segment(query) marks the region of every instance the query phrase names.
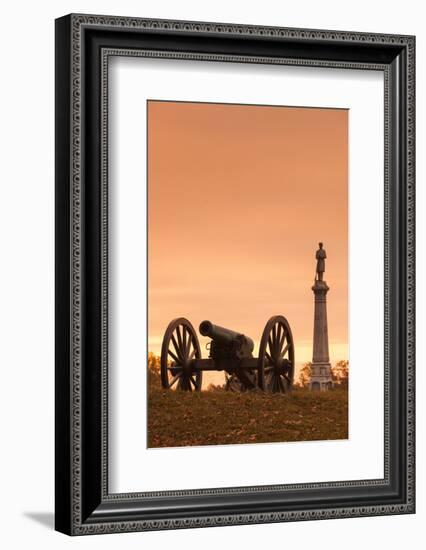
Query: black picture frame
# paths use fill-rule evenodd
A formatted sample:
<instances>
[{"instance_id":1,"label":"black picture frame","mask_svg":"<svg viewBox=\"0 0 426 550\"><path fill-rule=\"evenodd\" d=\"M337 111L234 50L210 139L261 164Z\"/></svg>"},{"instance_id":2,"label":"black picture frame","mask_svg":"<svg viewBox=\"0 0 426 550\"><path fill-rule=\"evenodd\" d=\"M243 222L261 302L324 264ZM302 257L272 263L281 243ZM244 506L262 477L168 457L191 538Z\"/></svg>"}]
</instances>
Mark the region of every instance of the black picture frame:
<instances>
[{"instance_id":1,"label":"black picture frame","mask_svg":"<svg viewBox=\"0 0 426 550\"><path fill-rule=\"evenodd\" d=\"M414 270L415 40L413 36L270 27L71 14L56 20L56 383L56 427L55 432L56 474L56 530L75 535L303 520L415 513L414 392ZM136 50L149 57L221 60L233 62L274 63L354 69L374 69L384 72L385 160L385 278L385 384L384 479L181 491L120 494L108 494L107 445L107 405L108 401L107 356L107 173L104 146L108 107L105 91L108 55L132 55Z\"/></svg>"}]
</instances>

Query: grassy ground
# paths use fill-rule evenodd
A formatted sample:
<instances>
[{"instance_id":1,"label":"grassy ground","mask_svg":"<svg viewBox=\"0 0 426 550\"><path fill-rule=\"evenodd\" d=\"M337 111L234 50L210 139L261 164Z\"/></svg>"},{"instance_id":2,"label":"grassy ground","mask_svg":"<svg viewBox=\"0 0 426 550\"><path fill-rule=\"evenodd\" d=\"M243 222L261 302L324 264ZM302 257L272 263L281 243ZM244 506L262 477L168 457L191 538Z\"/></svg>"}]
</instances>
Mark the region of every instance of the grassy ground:
<instances>
[{"instance_id":1,"label":"grassy ground","mask_svg":"<svg viewBox=\"0 0 426 550\"><path fill-rule=\"evenodd\" d=\"M303 389L295 389L290 395L274 394L265 394L261 392L237 393L218 390L195 393L176 391L165 391L156 388L149 391L148 420L149 447L166 447L273 442L344 439L348 438L348 389L336 389L326 392L313 392Z\"/></svg>"}]
</instances>

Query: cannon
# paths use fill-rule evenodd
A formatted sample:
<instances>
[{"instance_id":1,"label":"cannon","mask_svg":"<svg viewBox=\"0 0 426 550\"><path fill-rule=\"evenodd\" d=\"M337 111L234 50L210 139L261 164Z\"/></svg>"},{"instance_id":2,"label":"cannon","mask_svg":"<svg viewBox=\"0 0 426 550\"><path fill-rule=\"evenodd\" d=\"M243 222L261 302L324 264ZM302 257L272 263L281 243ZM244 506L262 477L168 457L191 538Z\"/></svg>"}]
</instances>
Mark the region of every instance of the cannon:
<instances>
[{"instance_id":1,"label":"cannon","mask_svg":"<svg viewBox=\"0 0 426 550\"><path fill-rule=\"evenodd\" d=\"M226 375L226 389L236 391L247 391L257 389L267 392L278 393L287 393L292 389L295 366L294 342L290 326L285 317L278 315L270 318L265 327L260 341L258 358L253 356L254 346L253 340L244 334L216 325L206 319L199 326L200 334L211 339L208 345L209 358L202 358L199 340L193 325L185 318L177 318L170 322L163 337L161 352L161 381L163 389L174 389L188 391L201 391L203 371L224 371Z\"/></svg>"}]
</instances>

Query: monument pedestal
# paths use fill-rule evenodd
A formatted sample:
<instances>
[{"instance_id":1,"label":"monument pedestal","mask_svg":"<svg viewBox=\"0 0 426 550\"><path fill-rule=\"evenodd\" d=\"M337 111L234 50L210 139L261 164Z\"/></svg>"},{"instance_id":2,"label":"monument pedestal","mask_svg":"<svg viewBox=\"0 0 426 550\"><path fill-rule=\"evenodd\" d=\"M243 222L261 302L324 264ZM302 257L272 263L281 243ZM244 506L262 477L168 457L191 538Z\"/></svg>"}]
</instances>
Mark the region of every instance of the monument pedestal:
<instances>
[{"instance_id":1,"label":"monument pedestal","mask_svg":"<svg viewBox=\"0 0 426 550\"><path fill-rule=\"evenodd\" d=\"M317 390L324 391L332 388L333 384L332 379L331 366L329 357L328 336L327 311L326 304L326 295L329 289L326 282L321 280L316 280L312 288L315 298L314 326L313 343L313 354L311 376L309 386L311 390Z\"/></svg>"}]
</instances>

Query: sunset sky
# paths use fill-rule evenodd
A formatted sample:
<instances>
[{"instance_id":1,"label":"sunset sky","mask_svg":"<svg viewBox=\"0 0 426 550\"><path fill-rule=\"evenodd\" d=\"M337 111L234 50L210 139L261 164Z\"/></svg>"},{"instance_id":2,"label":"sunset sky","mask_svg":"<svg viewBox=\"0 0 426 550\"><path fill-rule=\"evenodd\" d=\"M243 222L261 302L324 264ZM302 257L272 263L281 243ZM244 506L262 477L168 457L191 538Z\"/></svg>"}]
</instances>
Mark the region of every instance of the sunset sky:
<instances>
[{"instance_id":1,"label":"sunset sky","mask_svg":"<svg viewBox=\"0 0 426 550\"><path fill-rule=\"evenodd\" d=\"M205 319L248 335L258 344L265 324L272 315L283 314L290 323L295 341L297 363L312 360L313 308L313 293L311 289L315 273L315 252L321 240L327 252L325 279L330 287L328 295L328 313L331 363L348 357L348 111L340 109L277 107L148 101L148 310L149 350L159 354L163 334L169 321L178 316L188 317L198 332L198 324ZM208 340L200 338L203 347Z\"/></svg>"}]
</instances>

